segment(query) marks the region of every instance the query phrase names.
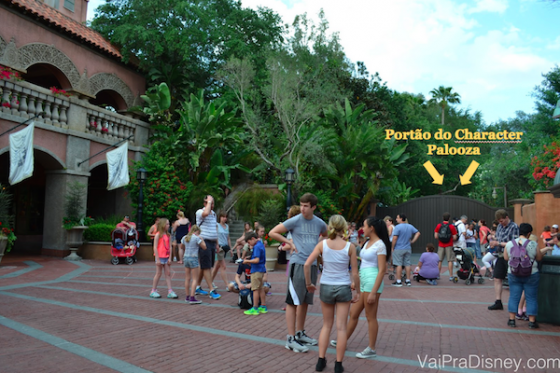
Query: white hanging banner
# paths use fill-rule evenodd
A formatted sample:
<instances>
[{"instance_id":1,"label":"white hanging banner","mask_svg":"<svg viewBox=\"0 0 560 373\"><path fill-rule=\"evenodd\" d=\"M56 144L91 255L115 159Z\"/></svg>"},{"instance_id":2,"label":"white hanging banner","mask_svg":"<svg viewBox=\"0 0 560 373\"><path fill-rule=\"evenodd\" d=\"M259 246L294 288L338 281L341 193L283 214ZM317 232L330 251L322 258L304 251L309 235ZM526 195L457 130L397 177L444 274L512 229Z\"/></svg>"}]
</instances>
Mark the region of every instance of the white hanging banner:
<instances>
[{"instance_id":1,"label":"white hanging banner","mask_svg":"<svg viewBox=\"0 0 560 373\"><path fill-rule=\"evenodd\" d=\"M125 186L129 184L128 157L128 142L126 142L116 149L112 151L106 153L107 164L108 168L108 185L107 189L110 190L118 188Z\"/></svg>"},{"instance_id":2,"label":"white hanging banner","mask_svg":"<svg viewBox=\"0 0 560 373\"><path fill-rule=\"evenodd\" d=\"M34 124L32 121L31 124L24 129L16 133L9 135L10 151L10 166L9 183L12 185L16 184L27 178L31 177L33 173L34 165L33 144Z\"/></svg>"}]
</instances>

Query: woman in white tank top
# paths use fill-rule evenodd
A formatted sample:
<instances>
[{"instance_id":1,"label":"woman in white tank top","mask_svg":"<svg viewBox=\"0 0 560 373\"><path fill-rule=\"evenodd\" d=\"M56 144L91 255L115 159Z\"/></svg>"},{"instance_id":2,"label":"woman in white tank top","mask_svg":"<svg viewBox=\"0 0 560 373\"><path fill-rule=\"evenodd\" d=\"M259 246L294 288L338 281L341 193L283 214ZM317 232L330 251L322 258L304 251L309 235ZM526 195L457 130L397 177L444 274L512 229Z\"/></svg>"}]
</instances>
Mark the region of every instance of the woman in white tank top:
<instances>
[{"instance_id":1,"label":"woman in white tank top","mask_svg":"<svg viewBox=\"0 0 560 373\"><path fill-rule=\"evenodd\" d=\"M360 280L361 296L360 300L351 307L347 333L348 338L351 336L357 326L360 314L365 308L368 324L369 344L364 351L355 355L359 358L372 358L376 357L376 344L378 329L377 313L378 309L379 299L383 289L383 277L385 273L389 256L387 249L391 247L386 223L375 217L368 217L364 222L364 235L367 239L360 252L361 261L360 274ZM333 340L330 345L338 346L338 342Z\"/></svg>"},{"instance_id":2,"label":"woman in white tank top","mask_svg":"<svg viewBox=\"0 0 560 373\"><path fill-rule=\"evenodd\" d=\"M350 302L359 300L359 279L357 267L356 247L347 241L347 221L340 215L334 215L329 219L328 232L328 239L318 243L314 250L305 263L304 270L308 292L313 292L317 289L311 282L311 266L318 256L322 254L323 262L323 270L320 282L320 294L323 316L323 325L319 339L319 357L316 367L316 371L322 371L326 365L326 352L328 345L328 340L334 321L335 308L337 316L337 348L335 368L335 372L343 372L342 362L346 348L346 329ZM349 271L349 265L352 269L352 277ZM357 290L353 296L353 290Z\"/></svg>"}]
</instances>

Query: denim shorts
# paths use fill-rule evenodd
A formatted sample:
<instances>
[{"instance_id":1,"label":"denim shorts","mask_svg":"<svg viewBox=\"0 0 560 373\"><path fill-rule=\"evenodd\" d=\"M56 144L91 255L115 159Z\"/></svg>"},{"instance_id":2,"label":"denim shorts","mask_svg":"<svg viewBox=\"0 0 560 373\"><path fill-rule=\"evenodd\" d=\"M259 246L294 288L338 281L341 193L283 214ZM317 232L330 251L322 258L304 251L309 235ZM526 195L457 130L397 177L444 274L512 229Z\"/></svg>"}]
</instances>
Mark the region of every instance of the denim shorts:
<instances>
[{"instance_id":1,"label":"denim shorts","mask_svg":"<svg viewBox=\"0 0 560 373\"><path fill-rule=\"evenodd\" d=\"M340 302L350 302L352 299L352 293L350 285L336 285L320 284L320 300L325 303L330 304L334 304Z\"/></svg>"},{"instance_id":2,"label":"denim shorts","mask_svg":"<svg viewBox=\"0 0 560 373\"><path fill-rule=\"evenodd\" d=\"M187 268L193 269L194 268L198 268L199 266L199 262L198 257L190 257L184 256L183 259L184 267Z\"/></svg>"},{"instance_id":3,"label":"denim shorts","mask_svg":"<svg viewBox=\"0 0 560 373\"><path fill-rule=\"evenodd\" d=\"M169 260L169 258L159 258L159 262L163 265L167 264ZM156 262L157 264L157 259Z\"/></svg>"}]
</instances>

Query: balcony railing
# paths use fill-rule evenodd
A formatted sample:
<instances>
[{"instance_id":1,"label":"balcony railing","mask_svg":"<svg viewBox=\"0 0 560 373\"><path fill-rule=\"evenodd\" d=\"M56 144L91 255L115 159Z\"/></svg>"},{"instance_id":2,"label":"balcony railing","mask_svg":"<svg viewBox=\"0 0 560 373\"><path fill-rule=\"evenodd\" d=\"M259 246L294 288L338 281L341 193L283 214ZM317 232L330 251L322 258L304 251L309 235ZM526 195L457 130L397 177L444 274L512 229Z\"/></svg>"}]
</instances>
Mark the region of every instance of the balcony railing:
<instances>
[{"instance_id":1,"label":"balcony railing","mask_svg":"<svg viewBox=\"0 0 560 373\"><path fill-rule=\"evenodd\" d=\"M93 136L103 142L123 140L132 135L128 142L134 145L142 145L147 142L149 127L148 123L98 107L76 97L68 97L53 94L50 90L24 81L0 80L0 95L2 103L0 113L10 114L25 119L30 118L43 111L37 120L54 127L84 132Z\"/></svg>"}]
</instances>

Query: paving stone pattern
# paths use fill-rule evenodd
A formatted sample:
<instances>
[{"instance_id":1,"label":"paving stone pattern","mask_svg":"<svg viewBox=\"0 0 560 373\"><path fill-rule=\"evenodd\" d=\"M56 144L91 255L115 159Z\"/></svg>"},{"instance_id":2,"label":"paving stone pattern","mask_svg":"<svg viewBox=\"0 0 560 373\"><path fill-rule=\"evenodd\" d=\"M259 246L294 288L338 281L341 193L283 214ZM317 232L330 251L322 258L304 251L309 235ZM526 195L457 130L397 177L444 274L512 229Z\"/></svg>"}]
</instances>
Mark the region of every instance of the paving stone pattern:
<instances>
[{"instance_id":1,"label":"paving stone pattern","mask_svg":"<svg viewBox=\"0 0 560 373\"><path fill-rule=\"evenodd\" d=\"M4 259L0 268L0 373L31 372L313 372L318 355L316 346L307 353L297 354L284 348L287 331L283 308L286 288L286 274L282 271L269 273L273 294L267 297L268 314L245 316L237 306L237 294L227 293L221 279L216 279L222 298L216 301L199 295L203 305L185 304L184 271L180 265L172 264L173 289L179 296L178 300L167 300L164 277L160 281L161 300L148 297L155 268L152 263L139 262L131 266L124 265L114 266L106 262L91 260L75 263L53 258L8 256ZM355 334L349 339L344 365L346 372L424 372L446 371L467 372L560 372L560 326L541 324L538 330L528 329L527 322L518 320L516 329L507 327L507 311L488 311L487 307L493 300L492 281L468 286L462 282L452 284L444 276L438 286L414 283L412 287L395 288L385 275L385 289L379 305L379 330L376 359L359 359L354 356L368 345L367 322L363 313ZM309 307L306 327L308 335L318 338L322 325L320 301L316 296L314 305ZM326 373L334 371L335 349L328 348ZM521 362L518 369L500 366L507 357ZM233 281L236 265L228 263L228 277ZM450 358L470 360L470 366L463 367L460 360L442 362ZM439 359L437 368L427 366L433 359ZM337 338L335 329L330 338ZM507 289L503 301L507 304Z\"/></svg>"}]
</instances>

